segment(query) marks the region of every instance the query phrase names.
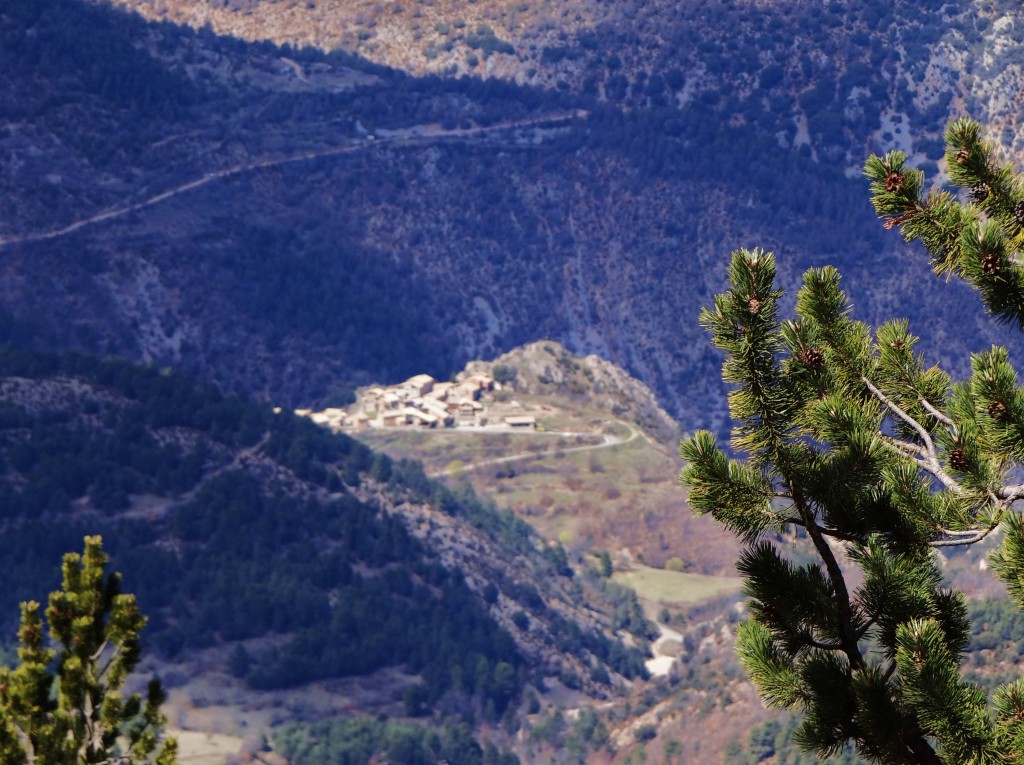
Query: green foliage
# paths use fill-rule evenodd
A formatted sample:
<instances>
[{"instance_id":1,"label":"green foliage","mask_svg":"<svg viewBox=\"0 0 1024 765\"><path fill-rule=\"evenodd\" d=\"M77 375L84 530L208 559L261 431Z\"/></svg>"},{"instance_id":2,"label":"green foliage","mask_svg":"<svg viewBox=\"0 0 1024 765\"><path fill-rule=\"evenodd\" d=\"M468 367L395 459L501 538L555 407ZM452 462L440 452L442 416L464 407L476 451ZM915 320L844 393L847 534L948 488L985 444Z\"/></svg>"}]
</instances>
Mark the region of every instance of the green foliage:
<instances>
[{"instance_id":1,"label":"green foliage","mask_svg":"<svg viewBox=\"0 0 1024 765\"><path fill-rule=\"evenodd\" d=\"M251 668L252 660L250 655L242 645L238 643L233 650L229 658L228 667L230 673L235 677L241 678L246 676L249 672Z\"/></svg>"},{"instance_id":2,"label":"green foliage","mask_svg":"<svg viewBox=\"0 0 1024 765\"><path fill-rule=\"evenodd\" d=\"M947 190L925 192L923 172L905 169L906 156L896 150L883 157L872 156L866 164L865 173L872 182L873 203L878 214L886 219L886 228L898 226L907 242L920 240L928 250L935 273L942 275L956 275L968 282L978 291L991 314L1001 321L1010 321L1024 327L1024 276L1019 262L1024 240L1024 184L1011 166L996 159L991 145L982 140L980 124L968 119L960 119L950 124L946 134L946 159L950 179L955 186L968 190L968 201L963 203Z\"/></svg>"},{"instance_id":3,"label":"green foliage","mask_svg":"<svg viewBox=\"0 0 1024 765\"><path fill-rule=\"evenodd\" d=\"M652 638L657 635L657 631L643 615L643 610L636 591L630 587L618 583L600 575L589 574L587 578L588 582L600 591L603 599L610 607L612 611L612 625L614 629L622 629L639 638L644 639Z\"/></svg>"},{"instance_id":4,"label":"green foliage","mask_svg":"<svg viewBox=\"0 0 1024 765\"><path fill-rule=\"evenodd\" d=\"M600 574L605 578L610 578L613 572L613 565L610 554L607 550L599 552L599 558Z\"/></svg>"},{"instance_id":5,"label":"green foliage","mask_svg":"<svg viewBox=\"0 0 1024 765\"><path fill-rule=\"evenodd\" d=\"M246 679L261 689L290 686L323 677L360 675L393 665L424 676L430 705L455 686L457 677L477 678L463 689L493 702L499 715L524 684L524 664L511 637L491 620L459 574L441 567L407 531L399 518L357 501L350 495L329 504L300 503L286 496L266 497L254 480L240 473L226 473L204 484L193 501L183 505L174 516L178 536L189 545L177 591L165 594L170 600L186 595L194 604L177 615L182 642L200 647L221 637L234 640L288 632L294 636L279 650L254 656ZM317 554L307 539L314 534L324 549ZM504 667L512 667L511 686L500 676ZM364 577L353 571L355 565L376 572Z\"/></svg>"},{"instance_id":6,"label":"green foliage","mask_svg":"<svg viewBox=\"0 0 1024 765\"><path fill-rule=\"evenodd\" d=\"M503 364L495 364L492 369L492 374L495 381L502 384L512 383L517 377L518 371L515 366Z\"/></svg>"},{"instance_id":7,"label":"green foliage","mask_svg":"<svg viewBox=\"0 0 1024 765\"><path fill-rule=\"evenodd\" d=\"M964 678L961 667L971 628L963 594L943 588L934 548L977 543L1001 526L1005 532L1002 547L992 556L993 568L1021 604L1024 530L1013 504L1024 498L1024 487L1007 482L1024 455L1024 395L1004 348L973 355L971 379L955 384L940 368L927 366L906 321L890 321L875 329L854 319L837 270L828 266L806 272L796 299L796 319L781 319L774 256L758 250L734 252L729 269L730 288L700 314L713 345L724 352L723 379L733 385L728 406L736 422L731 445L747 459L730 459L709 432L698 432L680 446L691 505L697 513L709 513L748 543L738 563L752 615L736 635L739 657L767 705L803 713L793 740L818 757L836 756L851 744L865 760L882 763L990 763L1018 759L1024 739L1024 685L1015 682L998 688L990 699L982 687ZM875 207L891 227L900 226L907 241L922 240L939 274L956 274L975 285L996 318L1021 320L1024 308L1015 258L1024 236L1024 183L992 159L976 124L962 119L947 130L947 157L954 183L972 186L972 203L962 204L946 191L924 193L923 173L907 169L899 152L866 161ZM817 559L801 565L788 558L785 541L793 531L808 541Z\"/></svg>"},{"instance_id":8,"label":"green foliage","mask_svg":"<svg viewBox=\"0 0 1024 765\"><path fill-rule=\"evenodd\" d=\"M295 765L368 765L375 762L401 763L405 765L440 765L446 762L450 765L518 765L519 761L514 754L500 750L488 743L482 746L473 736L467 724L447 718L438 730L419 725L366 718L324 722L311 725L289 725L279 730L275 736L275 749Z\"/></svg>"},{"instance_id":9,"label":"green foliage","mask_svg":"<svg viewBox=\"0 0 1024 765\"><path fill-rule=\"evenodd\" d=\"M566 721L561 709L556 708L542 715L533 726L530 732L530 739L537 741L543 741L555 748L563 746L566 727Z\"/></svg>"},{"instance_id":10,"label":"green foliage","mask_svg":"<svg viewBox=\"0 0 1024 765\"><path fill-rule=\"evenodd\" d=\"M139 635L146 622L132 595L120 593L120 575L104 573L107 560L99 537L86 537L84 553L64 555L62 588L50 595L45 615L52 647L46 647L39 602L22 603L17 666L0 670L0 760L11 765L41 763L48 765L81 765L110 762L174 765L177 745L173 739L159 741L165 720L159 711L164 696L157 679L150 682L144 701L137 693L123 699L122 689L141 658Z\"/></svg>"},{"instance_id":11,"label":"green foliage","mask_svg":"<svg viewBox=\"0 0 1024 765\"><path fill-rule=\"evenodd\" d=\"M466 43L470 48L481 50L485 57L494 52L496 52L512 55L516 52L513 45L507 41L497 37L492 28L487 25L480 25L474 34L467 34L465 38Z\"/></svg>"},{"instance_id":12,"label":"green foliage","mask_svg":"<svg viewBox=\"0 0 1024 765\"><path fill-rule=\"evenodd\" d=\"M759 763L773 763L773 765L817 765L820 761L814 754L802 752L796 743L795 738L799 725L798 719L792 715L785 715L779 719L756 725L750 731L744 746L735 740L727 749L723 761L723 765L759 765ZM828 760L833 765L864 765L865 760L859 759L849 746Z\"/></svg>"}]
</instances>

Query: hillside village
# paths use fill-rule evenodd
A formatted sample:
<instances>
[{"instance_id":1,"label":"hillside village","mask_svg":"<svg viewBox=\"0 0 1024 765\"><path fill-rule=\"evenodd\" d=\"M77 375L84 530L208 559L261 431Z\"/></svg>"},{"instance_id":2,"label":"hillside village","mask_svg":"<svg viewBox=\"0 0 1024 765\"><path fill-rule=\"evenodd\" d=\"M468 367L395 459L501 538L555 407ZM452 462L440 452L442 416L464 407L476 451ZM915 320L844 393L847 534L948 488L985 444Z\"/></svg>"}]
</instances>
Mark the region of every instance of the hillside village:
<instances>
[{"instance_id":1,"label":"hillside village","mask_svg":"<svg viewBox=\"0 0 1024 765\"><path fill-rule=\"evenodd\" d=\"M535 411L527 409L521 402L509 398L502 385L488 373L461 374L455 381L441 382L426 374L417 375L399 384L388 386L374 386L359 390L354 404L347 408L327 408L321 411L298 409L297 414L336 431L358 431L370 428L418 428L422 429L468 427L477 428L538 430Z\"/></svg>"}]
</instances>

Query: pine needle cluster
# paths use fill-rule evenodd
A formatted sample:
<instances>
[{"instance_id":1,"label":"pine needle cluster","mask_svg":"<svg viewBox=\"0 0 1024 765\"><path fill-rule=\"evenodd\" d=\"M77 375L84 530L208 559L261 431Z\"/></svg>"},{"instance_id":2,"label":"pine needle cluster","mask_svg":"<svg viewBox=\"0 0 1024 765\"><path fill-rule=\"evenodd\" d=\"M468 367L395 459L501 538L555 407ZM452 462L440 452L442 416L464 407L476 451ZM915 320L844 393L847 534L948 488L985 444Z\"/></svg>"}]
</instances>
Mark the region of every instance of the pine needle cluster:
<instances>
[{"instance_id":1,"label":"pine needle cluster","mask_svg":"<svg viewBox=\"0 0 1024 765\"><path fill-rule=\"evenodd\" d=\"M1013 506L1024 497L1024 486L1009 480L1024 459L1024 393L1005 349L997 347L973 356L971 378L954 384L947 373L926 363L905 320L892 320L874 329L855 319L835 268L812 269L804 275L793 320L780 318L775 256L757 249L733 252L729 270L730 288L700 314L713 345L726 353L722 377L731 384L732 448L747 459L731 459L709 432L697 432L680 446L693 510L711 515L747 542L737 566L744 578L751 616L738 632L737 653L767 705L803 713L798 739L804 748L826 758L852 743L865 760L888 764L947 763L980 765L1024 761L1024 680L998 689L991 698L961 677L960 662L971 631L963 594L943 587L935 548L975 544L1002 528L1002 543L992 557L993 568L1019 604L1024 604L1024 523ZM962 200L951 191L926 192L923 173L908 168L900 151L867 159L874 206L886 225L925 245L937 274L958 276L975 286L994 317L1024 325L1024 184L1011 168L997 163L976 122L957 120L946 133L951 182L965 190ZM816 562L799 566L788 559L776 541L795 535L807 540L816 554Z\"/></svg>"}]
</instances>

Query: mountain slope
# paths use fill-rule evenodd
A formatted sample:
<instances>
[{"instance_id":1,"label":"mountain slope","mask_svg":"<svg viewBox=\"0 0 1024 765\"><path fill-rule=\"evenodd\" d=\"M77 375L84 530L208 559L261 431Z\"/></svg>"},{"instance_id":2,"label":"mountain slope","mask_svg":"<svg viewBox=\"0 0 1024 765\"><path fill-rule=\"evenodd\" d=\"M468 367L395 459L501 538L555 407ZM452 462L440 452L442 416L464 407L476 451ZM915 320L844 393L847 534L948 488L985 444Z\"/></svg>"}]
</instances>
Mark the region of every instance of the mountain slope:
<instances>
[{"instance_id":1,"label":"mountain slope","mask_svg":"<svg viewBox=\"0 0 1024 765\"><path fill-rule=\"evenodd\" d=\"M964 372L967 352L1008 337L978 317L973 293L926 277L926 267L872 219L863 183L845 177L842 159L834 169L795 148L780 147L774 118L741 126L709 99L695 99L680 107L652 98L643 104L475 79L411 78L352 56L245 43L161 24L74 0L14 0L3 7L2 150L13 159L0 168L0 311L8 336L28 344L106 352L182 367L282 405L305 406L340 400L353 385L426 371L443 378L474 357L489 357L538 337L551 337L577 353L597 352L644 380L685 427L726 428L718 361L696 328L698 310L722 284L729 249L757 244L778 249L787 287L806 266L833 262L848 276L846 285L866 320L908 313L936 356Z\"/></svg>"},{"instance_id":2,"label":"mountain slope","mask_svg":"<svg viewBox=\"0 0 1024 765\"><path fill-rule=\"evenodd\" d=\"M530 528L464 490L454 493L429 481L416 464L390 460L343 436L334 436L292 415L277 414L168 372L77 356L59 357L0 351L0 502L6 576L0 617L9 627L17 620L17 601L39 597L55 584L60 556L88 533L102 533L114 564L151 618L146 642L165 670L187 685L175 704L193 703L205 685L232 689L235 707L246 697L256 710L298 686L367 678L373 690L349 711L384 709L402 716L460 709L492 722L516 719L525 689L570 686L599 699L617 693L644 672L641 653L614 638L597 591L583 589L554 567ZM647 628L639 619L639 643Z\"/></svg>"},{"instance_id":3,"label":"mountain slope","mask_svg":"<svg viewBox=\"0 0 1024 765\"><path fill-rule=\"evenodd\" d=\"M686 491L679 486L678 425L660 408L652 391L620 368L596 356L576 357L554 341L541 341L508 351L493 361L472 360L455 379L466 379L478 375L501 378L500 389L485 395L483 413L488 426L421 429L416 426L354 429L352 436L394 457L422 461L428 473L470 483L478 494L514 511L547 539L561 541L575 566L584 568L591 556L606 552L628 569L636 560L661 569L672 558L689 574L733 577L738 548L735 540L708 517L696 518L686 504ZM520 415L535 421L537 429L504 427L505 417ZM357 402L348 410L358 412L364 404Z\"/></svg>"},{"instance_id":4,"label":"mountain slope","mask_svg":"<svg viewBox=\"0 0 1024 765\"><path fill-rule=\"evenodd\" d=\"M215 4L194 0L166 0L159 4L130 0L110 0L155 19L167 19L241 38L352 52L410 73L491 77L597 95L636 108L658 103L682 107L697 100L713 107L723 119L775 134L783 145L807 145L811 151L859 169L864 154L894 141L933 161L946 113L967 108L1002 131L1007 147L1024 147L1020 134L1021 18L1019 3L962 1L926 9L909 2L820 3L807 0L744 3L649 0L645 2L446 0L405 4L327 1L285 5L265 0L236 0Z\"/></svg>"}]
</instances>

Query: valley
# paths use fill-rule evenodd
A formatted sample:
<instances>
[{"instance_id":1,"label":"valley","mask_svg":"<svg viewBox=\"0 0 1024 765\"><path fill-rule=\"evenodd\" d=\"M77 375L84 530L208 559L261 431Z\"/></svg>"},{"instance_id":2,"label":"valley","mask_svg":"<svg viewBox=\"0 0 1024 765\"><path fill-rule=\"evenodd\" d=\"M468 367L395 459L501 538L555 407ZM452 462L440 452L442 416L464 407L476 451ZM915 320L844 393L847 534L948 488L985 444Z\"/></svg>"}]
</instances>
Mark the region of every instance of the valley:
<instances>
[{"instance_id":1,"label":"valley","mask_svg":"<svg viewBox=\"0 0 1024 765\"><path fill-rule=\"evenodd\" d=\"M524 346L489 362L473 362L455 379L494 374L495 367L513 378L485 397L484 417L493 410L535 418L538 430L525 433L513 426L497 433L494 426L361 428L350 434L395 458L412 458L422 462L428 474L468 483L477 492L529 521L545 538L565 546L571 558L578 562L605 550L627 567L635 561L662 567L673 557L682 571L697 574L730 576L738 548L728 535L717 530L709 518L695 518L685 504L685 492L678 486L679 461L675 453L679 427L657 404L653 393L620 369L596 357L574 358L564 347L549 341Z\"/></svg>"},{"instance_id":2,"label":"valley","mask_svg":"<svg viewBox=\"0 0 1024 765\"><path fill-rule=\"evenodd\" d=\"M360 725L381 716L418 731L453 725L453 714L478 721L488 745L515 751L529 762L561 761L566 746L592 761L615 761L649 747L679 749L691 761L715 762L736 731L725 720L764 719L731 654L736 578L724 575L730 541L684 509L676 518L658 504L681 491L675 483L676 462L659 442L676 430L650 392L625 372L597 358L577 359L549 340L505 354L498 363L515 367L516 384L506 391L544 409L552 425L617 433L601 450L573 452L572 440L549 452L537 443L558 446L559 433L472 433L473 427L425 432L407 429L372 433L409 439L406 449L427 445L425 456L451 467L444 445L429 437L466 439L455 448L469 467L479 446L487 460L523 448L532 455L522 475L544 477L545 484L516 486L516 475L502 478L496 491L488 470L509 469L498 461L433 484L422 469L395 452L394 459L284 413L194 386L176 373L86 357L37 357L23 352L0 352L0 460L8 467L1 484L3 551L15 589L2 614L46 577L47 560L70 544L83 527L102 532L116 565L152 617L143 674L158 673L170 691L165 709L172 729L182 731L183 761L281 763L280 753L318 725ZM418 626L426 618L445 634L444 619L490 616L468 628L486 641L465 659L474 667L473 689L459 693L415 645L424 638ZM478 697L494 682L482 659L492 649L510 661L519 655L525 687L502 715ZM468 477L480 478L480 496L514 504L542 533L478 495ZM414 698L440 682L438 710L426 716ZM596 498L611 483L621 484L622 500L613 510L599 507ZM707 728L699 742L683 743L691 715L698 714ZM369 616L372 599L391 599L386 623ZM417 675L391 656L421 656ZM33 434L33 422L49 422L47 441ZM471 376L494 370L494 362L474 362ZM710 703L709 698L727 687L728 704ZM48 496L47 512L34 513L34 501ZM59 477L45 466L58 458L64 469ZM561 505L528 498L553 493ZM330 644L351 645L355 652L337 654ZM443 611L429 612L432 596L444 603ZM650 654L635 649L653 643Z\"/></svg>"},{"instance_id":3,"label":"valley","mask_svg":"<svg viewBox=\"0 0 1024 765\"><path fill-rule=\"evenodd\" d=\"M0 660L13 664L18 605L58 586L60 555L98 533L146 616L143 674L164 679L169 730L180 737L182 765L441 765L812 765L795 741L798 716L767 709L735 656L735 639L751 614L736 565L747 544L692 507L680 481L680 439L704 428L724 442L731 429L720 351L710 346L700 313L726 285L730 250L760 245L777 253L785 315L805 269L835 265L859 321L907 316L924 357L963 378L973 353L1004 344L1020 360L1024 341L1016 327L987 320L971 287L935 277L920 245L908 246L872 211L862 169L866 155L901 148L935 191L950 178L941 134L952 116L980 117L1000 156L1017 162L1024 147L1024 12L1012 0L957 0L932 9L906 1L743 0L6 0L0 7L0 535ZM989 568L1001 531L974 548L936 553L943 585L964 590L971 624L960 670L986 689L1015 675L1024 625ZM815 559L800 524L785 523L759 534L796 567ZM845 537L827 548L845 570L854 566ZM834 763L862 765L849 748L838 747ZM756 317L765 294L753 294L740 307ZM997 277L1002 259L976 266Z\"/></svg>"}]
</instances>

